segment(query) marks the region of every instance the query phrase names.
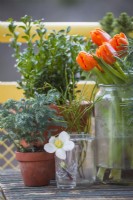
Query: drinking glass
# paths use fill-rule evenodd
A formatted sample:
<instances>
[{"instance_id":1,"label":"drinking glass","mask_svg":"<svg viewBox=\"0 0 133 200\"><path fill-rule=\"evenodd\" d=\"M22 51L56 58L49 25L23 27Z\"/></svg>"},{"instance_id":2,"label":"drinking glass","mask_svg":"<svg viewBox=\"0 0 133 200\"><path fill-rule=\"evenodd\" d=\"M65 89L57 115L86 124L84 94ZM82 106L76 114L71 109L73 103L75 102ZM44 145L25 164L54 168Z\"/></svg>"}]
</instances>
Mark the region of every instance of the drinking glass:
<instances>
[{"instance_id":1,"label":"drinking glass","mask_svg":"<svg viewBox=\"0 0 133 200\"><path fill-rule=\"evenodd\" d=\"M66 158L65 160L59 159L56 155L55 158L56 174L56 178L57 188L62 189L72 189L76 187L76 183L77 167L77 161L76 148L72 149L74 150L68 151L66 153Z\"/></svg>"}]
</instances>

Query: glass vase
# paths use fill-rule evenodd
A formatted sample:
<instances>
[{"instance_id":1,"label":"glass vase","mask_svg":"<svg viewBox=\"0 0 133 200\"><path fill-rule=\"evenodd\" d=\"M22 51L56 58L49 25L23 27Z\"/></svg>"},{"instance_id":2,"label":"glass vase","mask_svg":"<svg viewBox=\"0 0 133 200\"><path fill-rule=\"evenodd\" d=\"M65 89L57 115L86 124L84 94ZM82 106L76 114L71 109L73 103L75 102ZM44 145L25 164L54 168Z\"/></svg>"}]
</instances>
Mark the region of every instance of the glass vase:
<instances>
[{"instance_id":1,"label":"glass vase","mask_svg":"<svg viewBox=\"0 0 133 200\"><path fill-rule=\"evenodd\" d=\"M62 189L72 189L76 187L76 183L77 169L77 163L76 148L72 149L74 150L68 151L66 153L66 159L64 160L61 159L56 156L55 157L56 174L56 180L57 188Z\"/></svg>"},{"instance_id":2,"label":"glass vase","mask_svg":"<svg viewBox=\"0 0 133 200\"><path fill-rule=\"evenodd\" d=\"M96 96L97 102L95 105L95 122L96 144L96 155L97 159L96 162L98 171L97 172L97 177L100 181L108 183L119 183L124 184L133 183L133 152L132 154L133 148L133 85L99 85L99 91Z\"/></svg>"},{"instance_id":3,"label":"glass vase","mask_svg":"<svg viewBox=\"0 0 133 200\"><path fill-rule=\"evenodd\" d=\"M89 136L89 134L84 134L84 133L82 134L71 134L71 140L75 143L76 153L77 160L78 164L77 169L77 181L76 181L78 186L86 186L94 183L96 179L96 172L95 155L95 141L94 137Z\"/></svg>"}]
</instances>

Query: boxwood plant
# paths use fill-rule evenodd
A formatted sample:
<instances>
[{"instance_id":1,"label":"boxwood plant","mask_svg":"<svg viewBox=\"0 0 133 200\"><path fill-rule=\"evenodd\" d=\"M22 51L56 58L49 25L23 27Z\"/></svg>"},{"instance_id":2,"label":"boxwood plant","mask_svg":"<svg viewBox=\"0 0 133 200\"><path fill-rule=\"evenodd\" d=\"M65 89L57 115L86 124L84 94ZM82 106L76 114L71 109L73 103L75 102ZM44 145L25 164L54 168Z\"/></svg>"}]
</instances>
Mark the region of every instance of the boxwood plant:
<instances>
[{"instance_id":1,"label":"boxwood plant","mask_svg":"<svg viewBox=\"0 0 133 200\"><path fill-rule=\"evenodd\" d=\"M76 81L80 78L81 73L80 69L77 64L75 59L79 51L83 50L87 50L90 48L91 44L90 40L82 36L76 35L69 35L70 30L71 28L69 27L65 30L61 30L57 32L54 30L49 33L45 26L45 23L43 23L43 20L33 21L30 16L25 16L20 19L22 24L18 27L23 30L24 34L20 36L18 33L17 28L13 19L9 19L9 28L10 34L6 34L12 38L11 45L14 50L14 56L16 59L16 66L18 70L21 75L21 79L19 83L20 87L24 90L26 97L34 96L35 92L42 93L47 93L52 86L62 93L66 91L66 87L68 92L67 97L69 100L69 93L73 94L74 89ZM21 37L26 43L23 48L20 44L19 39ZM36 31L32 34L31 30L34 25L38 26L37 27ZM37 35L39 39L35 39Z\"/></svg>"}]
</instances>

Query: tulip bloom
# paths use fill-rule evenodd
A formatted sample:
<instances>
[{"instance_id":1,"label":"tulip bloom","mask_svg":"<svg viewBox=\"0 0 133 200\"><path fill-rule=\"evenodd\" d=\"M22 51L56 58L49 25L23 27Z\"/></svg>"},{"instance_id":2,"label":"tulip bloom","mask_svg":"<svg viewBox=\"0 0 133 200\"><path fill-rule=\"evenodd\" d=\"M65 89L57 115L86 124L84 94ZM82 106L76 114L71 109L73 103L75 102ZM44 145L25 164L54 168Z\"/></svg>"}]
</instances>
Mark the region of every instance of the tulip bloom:
<instances>
[{"instance_id":1,"label":"tulip bloom","mask_svg":"<svg viewBox=\"0 0 133 200\"><path fill-rule=\"evenodd\" d=\"M97 45L99 46L103 44L103 42L108 42L111 38L111 36L107 33L104 31L100 29L96 29L95 31L91 31L90 33L92 41Z\"/></svg>"},{"instance_id":2,"label":"tulip bloom","mask_svg":"<svg viewBox=\"0 0 133 200\"><path fill-rule=\"evenodd\" d=\"M100 58L101 58L106 62L109 64L113 64L116 60L115 56L117 56L117 51L116 53L115 49L111 46L112 45L107 42L104 42L106 43L102 43L104 44L100 46L99 47L96 51L96 55Z\"/></svg>"},{"instance_id":3,"label":"tulip bloom","mask_svg":"<svg viewBox=\"0 0 133 200\"><path fill-rule=\"evenodd\" d=\"M81 51L80 53L79 51L78 57L77 55L76 60L79 65L83 70L88 71L89 71L95 67L99 66L98 65L98 64L91 54L87 53L88 52Z\"/></svg>"},{"instance_id":4,"label":"tulip bloom","mask_svg":"<svg viewBox=\"0 0 133 200\"><path fill-rule=\"evenodd\" d=\"M119 56L125 55L124 54L128 52L127 51L128 48L127 47L129 43L128 42L126 35L123 33L119 33L121 34L116 34L109 42L116 51L120 51L120 54L122 54L122 55ZM122 52L123 50L123 53Z\"/></svg>"}]
</instances>

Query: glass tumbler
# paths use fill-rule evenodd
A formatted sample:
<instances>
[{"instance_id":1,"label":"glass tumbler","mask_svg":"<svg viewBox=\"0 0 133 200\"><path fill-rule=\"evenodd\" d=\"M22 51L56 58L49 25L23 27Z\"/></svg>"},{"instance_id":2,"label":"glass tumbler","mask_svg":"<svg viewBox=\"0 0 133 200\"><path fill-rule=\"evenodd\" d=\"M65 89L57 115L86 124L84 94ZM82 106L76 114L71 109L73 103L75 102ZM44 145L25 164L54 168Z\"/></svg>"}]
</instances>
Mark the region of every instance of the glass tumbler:
<instances>
[{"instance_id":1,"label":"glass tumbler","mask_svg":"<svg viewBox=\"0 0 133 200\"><path fill-rule=\"evenodd\" d=\"M66 158L65 160L59 159L56 155L55 158L56 174L56 180L57 188L62 189L72 189L76 187L76 183L77 167L77 163L76 148L72 149L74 150L68 151L66 153Z\"/></svg>"}]
</instances>

